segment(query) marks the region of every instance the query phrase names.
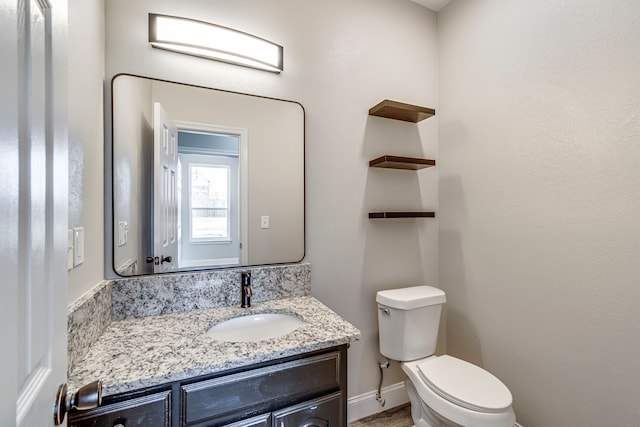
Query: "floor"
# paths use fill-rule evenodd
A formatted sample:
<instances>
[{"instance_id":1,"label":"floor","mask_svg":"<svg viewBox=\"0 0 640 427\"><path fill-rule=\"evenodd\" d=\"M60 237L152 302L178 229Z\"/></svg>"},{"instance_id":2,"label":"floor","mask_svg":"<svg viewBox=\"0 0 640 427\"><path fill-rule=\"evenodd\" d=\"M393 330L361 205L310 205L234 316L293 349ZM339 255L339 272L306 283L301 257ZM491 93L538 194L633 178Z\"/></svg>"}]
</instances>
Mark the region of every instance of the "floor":
<instances>
[{"instance_id":1,"label":"floor","mask_svg":"<svg viewBox=\"0 0 640 427\"><path fill-rule=\"evenodd\" d=\"M406 405L399 406L378 414L370 416L348 424L348 427L412 427L413 423L411 418L410 405L406 403Z\"/></svg>"}]
</instances>

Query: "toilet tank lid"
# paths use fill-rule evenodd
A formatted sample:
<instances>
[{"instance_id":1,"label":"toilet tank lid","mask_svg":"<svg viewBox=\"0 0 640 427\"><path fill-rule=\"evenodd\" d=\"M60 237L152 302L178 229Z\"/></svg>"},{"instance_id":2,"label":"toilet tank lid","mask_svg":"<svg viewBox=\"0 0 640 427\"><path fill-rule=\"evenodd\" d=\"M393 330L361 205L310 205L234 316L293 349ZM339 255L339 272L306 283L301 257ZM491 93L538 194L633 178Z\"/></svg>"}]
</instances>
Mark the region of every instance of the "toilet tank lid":
<instances>
[{"instance_id":1,"label":"toilet tank lid","mask_svg":"<svg viewBox=\"0 0 640 427\"><path fill-rule=\"evenodd\" d=\"M429 286L416 286L382 291L377 292L376 302L392 308L404 310L408 310L431 305L442 304L446 302L446 297L444 292L440 289Z\"/></svg>"}]
</instances>

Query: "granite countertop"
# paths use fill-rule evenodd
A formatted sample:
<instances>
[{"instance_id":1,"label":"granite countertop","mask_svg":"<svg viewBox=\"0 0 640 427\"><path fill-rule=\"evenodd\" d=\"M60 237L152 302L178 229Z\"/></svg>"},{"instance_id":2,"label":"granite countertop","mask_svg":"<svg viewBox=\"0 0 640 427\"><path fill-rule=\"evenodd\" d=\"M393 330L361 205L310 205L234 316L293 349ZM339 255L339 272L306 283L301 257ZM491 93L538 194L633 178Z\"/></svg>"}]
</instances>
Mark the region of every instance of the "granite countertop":
<instances>
[{"instance_id":1,"label":"granite countertop","mask_svg":"<svg viewBox=\"0 0 640 427\"><path fill-rule=\"evenodd\" d=\"M111 395L245 366L348 343L360 339L360 331L313 297L305 296L254 303L251 308L227 307L116 321L112 322L68 377L69 390L74 390L97 379L103 379L103 396ZM265 312L294 314L305 321L305 325L281 337L254 342L220 342L204 334L212 324L234 317Z\"/></svg>"}]
</instances>

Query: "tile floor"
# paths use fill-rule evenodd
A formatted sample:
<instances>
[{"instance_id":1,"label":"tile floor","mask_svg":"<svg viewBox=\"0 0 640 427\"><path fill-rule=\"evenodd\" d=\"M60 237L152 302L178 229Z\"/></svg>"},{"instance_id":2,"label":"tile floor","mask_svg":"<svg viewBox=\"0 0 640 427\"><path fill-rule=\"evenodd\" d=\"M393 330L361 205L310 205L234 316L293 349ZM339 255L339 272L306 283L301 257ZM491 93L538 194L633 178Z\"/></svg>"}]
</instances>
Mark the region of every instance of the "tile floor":
<instances>
[{"instance_id":1,"label":"tile floor","mask_svg":"<svg viewBox=\"0 0 640 427\"><path fill-rule=\"evenodd\" d=\"M348 427L412 427L413 423L411 418L410 405L407 404L390 409L384 412L364 418L348 424Z\"/></svg>"}]
</instances>

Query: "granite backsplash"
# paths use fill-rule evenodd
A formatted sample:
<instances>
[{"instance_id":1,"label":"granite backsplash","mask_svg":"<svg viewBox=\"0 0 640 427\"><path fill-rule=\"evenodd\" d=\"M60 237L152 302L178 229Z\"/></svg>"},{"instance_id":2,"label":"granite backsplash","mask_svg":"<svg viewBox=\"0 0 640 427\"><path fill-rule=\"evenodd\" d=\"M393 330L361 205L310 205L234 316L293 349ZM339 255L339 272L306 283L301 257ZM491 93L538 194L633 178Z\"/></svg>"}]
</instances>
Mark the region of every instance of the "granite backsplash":
<instances>
[{"instance_id":1,"label":"granite backsplash","mask_svg":"<svg viewBox=\"0 0 640 427\"><path fill-rule=\"evenodd\" d=\"M240 301L240 271L250 271L253 291L252 300L258 302L294 297L310 295L311 273L311 263L293 264L207 271L203 272L141 276L103 281L68 307L68 373L82 359L112 321L184 312L195 310L238 305Z\"/></svg>"}]
</instances>

